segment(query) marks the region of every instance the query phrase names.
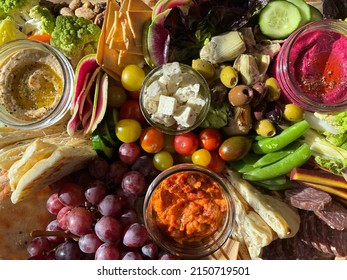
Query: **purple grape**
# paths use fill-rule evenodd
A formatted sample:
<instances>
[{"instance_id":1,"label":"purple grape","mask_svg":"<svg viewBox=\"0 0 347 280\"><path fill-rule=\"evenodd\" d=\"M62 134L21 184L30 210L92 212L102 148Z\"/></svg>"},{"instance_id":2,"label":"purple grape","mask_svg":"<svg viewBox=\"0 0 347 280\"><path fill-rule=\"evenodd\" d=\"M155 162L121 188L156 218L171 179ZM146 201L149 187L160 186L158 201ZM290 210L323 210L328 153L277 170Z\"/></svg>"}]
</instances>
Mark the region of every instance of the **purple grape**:
<instances>
[{"instance_id":1,"label":"purple grape","mask_svg":"<svg viewBox=\"0 0 347 280\"><path fill-rule=\"evenodd\" d=\"M67 215L66 220L67 218L67 229L72 233L79 236L83 235L90 231L92 227L93 221L91 213L85 208L83 207L76 207L71 210Z\"/></svg>"},{"instance_id":2,"label":"purple grape","mask_svg":"<svg viewBox=\"0 0 347 280\"><path fill-rule=\"evenodd\" d=\"M122 258L120 259L125 260L141 260L143 259L140 253L139 252L135 252L131 251L130 252L126 252L122 254Z\"/></svg>"},{"instance_id":3,"label":"purple grape","mask_svg":"<svg viewBox=\"0 0 347 280\"><path fill-rule=\"evenodd\" d=\"M128 172L128 165L123 162L119 160L117 160L111 164L109 170L107 174L107 179L111 182L115 184L117 184L121 183L123 177L126 172Z\"/></svg>"},{"instance_id":4,"label":"purple grape","mask_svg":"<svg viewBox=\"0 0 347 280\"><path fill-rule=\"evenodd\" d=\"M124 176L121 183L121 186L123 190L126 194L137 195L138 195L144 190L146 185L145 178L140 172L136 171L128 171Z\"/></svg>"},{"instance_id":5,"label":"purple grape","mask_svg":"<svg viewBox=\"0 0 347 280\"><path fill-rule=\"evenodd\" d=\"M94 205L98 204L106 195L107 193L107 188L105 183L99 180L94 180L88 184L85 193L85 197L88 202Z\"/></svg>"},{"instance_id":6,"label":"purple grape","mask_svg":"<svg viewBox=\"0 0 347 280\"><path fill-rule=\"evenodd\" d=\"M45 237L36 237L32 239L27 246L27 250L30 256L40 256L44 255L49 252L52 248L51 244L47 238Z\"/></svg>"},{"instance_id":7,"label":"purple grape","mask_svg":"<svg viewBox=\"0 0 347 280\"><path fill-rule=\"evenodd\" d=\"M120 256L120 253L116 245L111 243L104 243L98 248L95 254L95 260L119 260Z\"/></svg>"},{"instance_id":8,"label":"purple grape","mask_svg":"<svg viewBox=\"0 0 347 280\"><path fill-rule=\"evenodd\" d=\"M177 260L177 257L169 253L163 253L159 256L158 260Z\"/></svg>"},{"instance_id":9,"label":"purple grape","mask_svg":"<svg viewBox=\"0 0 347 280\"><path fill-rule=\"evenodd\" d=\"M90 162L88 166L89 174L93 177L97 179L104 180L109 169L109 165L107 161L105 159L98 157L97 157Z\"/></svg>"},{"instance_id":10,"label":"purple grape","mask_svg":"<svg viewBox=\"0 0 347 280\"><path fill-rule=\"evenodd\" d=\"M141 149L139 145L135 142L131 142L133 143L122 143L119 148L118 153L120 160L125 163L129 165L133 164L140 156L141 154Z\"/></svg>"},{"instance_id":11,"label":"purple grape","mask_svg":"<svg viewBox=\"0 0 347 280\"><path fill-rule=\"evenodd\" d=\"M77 242L73 241L67 241L58 245L55 251L55 259L58 260L78 260L82 259L83 255L83 253L80 249Z\"/></svg>"},{"instance_id":12,"label":"purple grape","mask_svg":"<svg viewBox=\"0 0 347 280\"><path fill-rule=\"evenodd\" d=\"M122 208L130 207L134 207L136 203L138 196L136 195L126 194L123 190L122 188L116 188L115 193L119 198L122 206Z\"/></svg>"},{"instance_id":13,"label":"purple grape","mask_svg":"<svg viewBox=\"0 0 347 280\"><path fill-rule=\"evenodd\" d=\"M115 216L119 214L121 210L121 206L122 207L120 199L119 200L118 196L110 194L110 195L105 196L99 204L98 207L99 212L104 216Z\"/></svg>"},{"instance_id":14,"label":"purple grape","mask_svg":"<svg viewBox=\"0 0 347 280\"><path fill-rule=\"evenodd\" d=\"M95 253L97 250L103 243L98 237L95 233L87 233L89 234L82 235L79 240L78 243L79 247L82 252L90 254L91 253Z\"/></svg>"},{"instance_id":15,"label":"purple grape","mask_svg":"<svg viewBox=\"0 0 347 280\"><path fill-rule=\"evenodd\" d=\"M95 225L95 232L98 237L104 242L117 242L121 237L122 230L122 226L120 222L114 218L109 216L103 216Z\"/></svg>"},{"instance_id":16,"label":"purple grape","mask_svg":"<svg viewBox=\"0 0 347 280\"><path fill-rule=\"evenodd\" d=\"M147 240L148 242L149 237L148 233L144 225L139 223L134 223L129 226L129 227L125 232L124 236L123 237L123 244L128 247L132 248L136 248L140 247L144 245Z\"/></svg>"},{"instance_id":17,"label":"purple grape","mask_svg":"<svg viewBox=\"0 0 347 280\"><path fill-rule=\"evenodd\" d=\"M64 204L59 200L58 193L53 193L48 199L46 204L48 212L50 212L52 214L57 215L60 210L64 207Z\"/></svg>"}]
</instances>

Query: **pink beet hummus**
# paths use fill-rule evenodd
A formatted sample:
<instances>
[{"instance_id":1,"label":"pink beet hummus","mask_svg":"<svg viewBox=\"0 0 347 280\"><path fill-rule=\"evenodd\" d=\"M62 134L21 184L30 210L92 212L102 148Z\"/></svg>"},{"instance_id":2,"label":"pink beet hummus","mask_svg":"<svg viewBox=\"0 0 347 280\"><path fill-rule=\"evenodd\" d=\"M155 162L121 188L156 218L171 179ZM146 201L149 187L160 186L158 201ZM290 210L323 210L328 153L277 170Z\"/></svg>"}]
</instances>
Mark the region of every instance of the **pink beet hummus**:
<instances>
[{"instance_id":1,"label":"pink beet hummus","mask_svg":"<svg viewBox=\"0 0 347 280\"><path fill-rule=\"evenodd\" d=\"M315 102L329 105L341 103L347 98L347 37L344 36L337 32L328 30L317 30L301 35L293 45L289 60L290 62L289 67L291 78L294 83L299 88L302 93Z\"/></svg>"}]
</instances>

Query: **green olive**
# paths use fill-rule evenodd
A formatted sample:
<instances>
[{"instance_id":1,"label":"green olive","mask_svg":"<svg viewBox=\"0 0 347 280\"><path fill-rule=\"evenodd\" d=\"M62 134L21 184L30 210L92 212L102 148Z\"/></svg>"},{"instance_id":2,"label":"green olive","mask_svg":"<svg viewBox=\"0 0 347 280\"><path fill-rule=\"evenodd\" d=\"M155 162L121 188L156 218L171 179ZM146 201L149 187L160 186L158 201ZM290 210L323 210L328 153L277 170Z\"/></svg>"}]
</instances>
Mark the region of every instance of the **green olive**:
<instances>
[{"instance_id":1,"label":"green olive","mask_svg":"<svg viewBox=\"0 0 347 280\"><path fill-rule=\"evenodd\" d=\"M236 106L241 106L250 103L250 102L253 98L253 89L245 85L237 85L229 91L228 95L228 99L231 105Z\"/></svg>"},{"instance_id":2,"label":"green olive","mask_svg":"<svg viewBox=\"0 0 347 280\"><path fill-rule=\"evenodd\" d=\"M199 72L204 78L208 80L212 78L215 74L215 67L209 62L205 60L201 59L196 59L192 61L192 68Z\"/></svg>"},{"instance_id":3,"label":"green olive","mask_svg":"<svg viewBox=\"0 0 347 280\"><path fill-rule=\"evenodd\" d=\"M267 87L267 92L266 99L269 101L274 101L278 100L281 94L281 89L276 79L272 77L271 77L267 79L266 78L265 84Z\"/></svg>"},{"instance_id":4,"label":"green olive","mask_svg":"<svg viewBox=\"0 0 347 280\"><path fill-rule=\"evenodd\" d=\"M220 79L223 84L228 88L232 88L236 86L238 83L238 72L231 66L226 66L221 70L220 75Z\"/></svg>"},{"instance_id":5,"label":"green olive","mask_svg":"<svg viewBox=\"0 0 347 280\"><path fill-rule=\"evenodd\" d=\"M283 115L284 118L289 121L295 122L303 120L304 116L304 110L300 107L298 105L292 104L286 104L284 108Z\"/></svg>"},{"instance_id":6,"label":"green olive","mask_svg":"<svg viewBox=\"0 0 347 280\"><path fill-rule=\"evenodd\" d=\"M252 144L252 140L249 138L245 136L233 136L223 141L218 150L218 152L221 158L226 161L243 159L242 158L246 155L247 155L251 148Z\"/></svg>"},{"instance_id":7,"label":"green olive","mask_svg":"<svg viewBox=\"0 0 347 280\"><path fill-rule=\"evenodd\" d=\"M271 122L267 119L263 119L258 121L257 121L254 126L254 128L257 134L264 137L271 137L275 135L276 134L276 130L272 122Z\"/></svg>"}]
</instances>

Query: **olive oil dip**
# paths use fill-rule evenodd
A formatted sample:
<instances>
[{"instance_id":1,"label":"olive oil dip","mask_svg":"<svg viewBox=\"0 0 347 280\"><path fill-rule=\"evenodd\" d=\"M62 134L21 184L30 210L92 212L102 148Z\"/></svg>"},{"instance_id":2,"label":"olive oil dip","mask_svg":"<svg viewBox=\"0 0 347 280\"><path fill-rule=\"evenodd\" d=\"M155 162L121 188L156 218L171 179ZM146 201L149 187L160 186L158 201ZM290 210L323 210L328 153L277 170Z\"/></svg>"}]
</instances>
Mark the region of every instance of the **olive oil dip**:
<instances>
[{"instance_id":1,"label":"olive oil dip","mask_svg":"<svg viewBox=\"0 0 347 280\"><path fill-rule=\"evenodd\" d=\"M10 56L1 59L0 64L0 105L10 114L14 117L26 121L34 121L42 118L51 112L62 97L64 85L63 78L63 70L58 61L51 53L38 49L22 49Z\"/></svg>"}]
</instances>

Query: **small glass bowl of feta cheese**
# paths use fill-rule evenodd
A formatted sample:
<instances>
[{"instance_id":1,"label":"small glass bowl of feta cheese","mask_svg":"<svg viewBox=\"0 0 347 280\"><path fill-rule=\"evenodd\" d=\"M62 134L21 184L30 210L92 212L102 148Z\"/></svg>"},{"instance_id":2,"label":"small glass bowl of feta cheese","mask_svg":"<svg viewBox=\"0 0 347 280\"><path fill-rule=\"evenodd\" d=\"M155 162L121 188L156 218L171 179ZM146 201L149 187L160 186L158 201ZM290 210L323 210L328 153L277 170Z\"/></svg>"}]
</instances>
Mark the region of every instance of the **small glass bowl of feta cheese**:
<instances>
[{"instance_id":1,"label":"small glass bowl of feta cheese","mask_svg":"<svg viewBox=\"0 0 347 280\"><path fill-rule=\"evenodd\" d=\"M153 69L145 78L140 94L140 107L143 114L148 123L164 133L174 135L188 132L199 126L205 118L208 112L210 104L210 90L207 82L201 74L188 65L176 62L171 62L159 66Z\"/></svg>"}]
</instances>

